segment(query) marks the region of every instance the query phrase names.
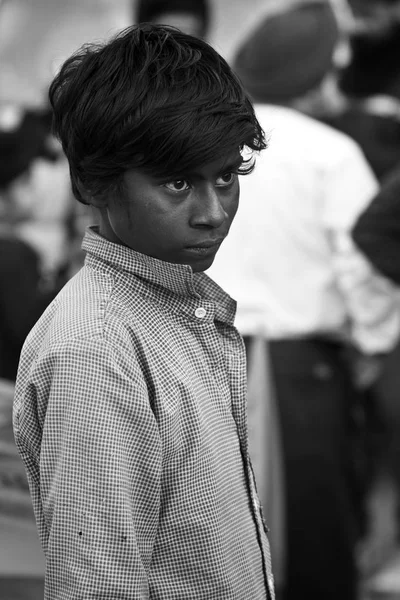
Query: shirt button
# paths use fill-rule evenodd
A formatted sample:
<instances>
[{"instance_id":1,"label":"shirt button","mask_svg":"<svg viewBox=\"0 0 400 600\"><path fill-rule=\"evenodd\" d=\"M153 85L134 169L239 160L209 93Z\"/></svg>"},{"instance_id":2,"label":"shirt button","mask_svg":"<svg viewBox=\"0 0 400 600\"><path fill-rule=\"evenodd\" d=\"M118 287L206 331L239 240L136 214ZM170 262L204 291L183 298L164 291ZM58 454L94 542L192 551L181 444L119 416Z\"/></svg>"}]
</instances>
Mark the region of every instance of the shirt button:
<instances>
[{"instance_id":1,"label":"shirt button","mask_svg":"<svg viewBox=\"0 0 400 600\"><path fill-rule=\"evenodd\" d=\"M200 319L204 318L206 315L206 309L202 307L200 307L195 310L195 316Z\"/></svg>"}]
</instances>

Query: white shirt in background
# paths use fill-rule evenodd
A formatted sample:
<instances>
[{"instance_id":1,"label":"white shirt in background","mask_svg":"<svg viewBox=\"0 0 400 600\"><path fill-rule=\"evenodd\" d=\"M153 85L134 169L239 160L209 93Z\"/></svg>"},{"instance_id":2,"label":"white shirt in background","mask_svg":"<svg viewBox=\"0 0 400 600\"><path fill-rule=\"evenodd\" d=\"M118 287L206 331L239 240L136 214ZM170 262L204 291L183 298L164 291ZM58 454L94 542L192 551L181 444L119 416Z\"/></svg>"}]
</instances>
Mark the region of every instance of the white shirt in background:
<instances>
[{"instance_id":1,"label":"white shirt in background","mask_svg":"<svg viewBox=\"0 0 400 600\"><path fill-rule=\"evenodd\" d=\"M360 350L366 353L386 352L396 344L399 331L399 313L390 282L378 274L355 246L351 237L351 229L357 217L377 192L378 184L359 147L347 136L292 109L260 104L256 109L259 120L269 139L269 148L261 153L253 173L240 178L241 190L239 209L229 235L223 244L208 274L238 301L237 326L243 335L261 335L274 339L320 335L349 337Z\"/></svg>"}]
</instances>

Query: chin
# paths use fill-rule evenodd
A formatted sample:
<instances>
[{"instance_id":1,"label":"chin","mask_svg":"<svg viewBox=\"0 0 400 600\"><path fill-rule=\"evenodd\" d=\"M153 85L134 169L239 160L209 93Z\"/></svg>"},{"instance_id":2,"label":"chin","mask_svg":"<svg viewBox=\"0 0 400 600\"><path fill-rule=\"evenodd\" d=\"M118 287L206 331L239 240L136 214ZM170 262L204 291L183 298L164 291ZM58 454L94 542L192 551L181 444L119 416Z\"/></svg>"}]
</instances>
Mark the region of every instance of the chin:
<instances>
[{"instance_id":1,"label":"chin","mask_svg":"<svg viewBox=\"0 0 400 600\"><path fill-rule=\"evenodd\" d=\"M208 258L190 265L192 268L193 272L201 272L205 271L211 267L214 261L215 256L211 258Z\"/></svg>"}]
</instances>

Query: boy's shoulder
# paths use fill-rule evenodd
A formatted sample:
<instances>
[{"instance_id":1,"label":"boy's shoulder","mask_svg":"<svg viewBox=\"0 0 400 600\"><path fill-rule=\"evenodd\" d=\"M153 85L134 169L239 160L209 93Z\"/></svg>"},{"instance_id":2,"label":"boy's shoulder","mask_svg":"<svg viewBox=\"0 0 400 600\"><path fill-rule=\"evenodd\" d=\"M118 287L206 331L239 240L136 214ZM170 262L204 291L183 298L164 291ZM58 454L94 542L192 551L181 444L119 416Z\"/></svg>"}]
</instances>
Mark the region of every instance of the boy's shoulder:
<instances>
[{"instance_id":1,"label":"boy's shoulder","mask_svg":"<svg viewBox=\"0 0 400 600\"><path fill-rule=\"evenodd\" d=\"M84 266L62 289L45 311L31 331L25 345L29 347L36 355L45 353L50 350L54 351L69 344L73 344L77 340L91 340L103 337L104 333L104 324L105 318L112 318L112 303L109 302L114 284L113 278L103 274L94 274Z\"/></svg>"},{"instance_id":2,"label":"boy's shoulder","mask_svg":"<svg viewBox=\"0 0 400 600\"><path fill-rule=\"evenodd\" d=\"M158 287L144 283L140 277L101 261L88 261L77 274L72 277L46 309L31 331L25 343L23 352L34 360L38 357L53 356L59 352L64 352L67 347L71 348L85 344L89 347L95 340L103 342L112 352L114 348L119 352L132 352L132 339L138 337L153 339L149 334L149 326L157 330L157 317L161 322L165 317L162 301L157 301Z\"/></svg>"},{"instance_id":3,"label":"boy's shoulder","mask_svg":"<svg viewBox=\"0 0 400 600\"><path fill-rule=\"evenodd\" d=\"M146 328L140 321L140 310L134 310L120 299L120 294L114 292L118 285L112 276L108 276L83 267L63 288L46 310L28 335L21 353L16 388L16 397L22 402L31 384L34 383L35 392L45 399L54 376L65 377L64 383L68 386L68 372L73 368L82 369L83 379L89 373L102 372L105 367L111 378L114 367L133 376L135 373L141 377L133 337L142 335Z\"/></svg>"}]
</instances>

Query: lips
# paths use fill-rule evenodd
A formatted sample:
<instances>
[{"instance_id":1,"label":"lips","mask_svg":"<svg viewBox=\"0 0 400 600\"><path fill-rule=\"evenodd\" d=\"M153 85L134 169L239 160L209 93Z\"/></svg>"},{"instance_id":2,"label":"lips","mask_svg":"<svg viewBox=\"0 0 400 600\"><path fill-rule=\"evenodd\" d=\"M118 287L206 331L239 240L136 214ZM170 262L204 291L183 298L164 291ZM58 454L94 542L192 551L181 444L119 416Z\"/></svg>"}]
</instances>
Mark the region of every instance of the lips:
<instances>
[{"instance_id":1,"label":"lips","mask_svg":"<svg viewBox=\"0 0 400 600\"><path fill-rule=\"evenodd\" d=\"M188 249L207 249L212 248L221 244L224 238L217 238L219 239L203 241L195 242L192 244L185 247Z\"/></svg>"},{"instance_id":2,"label":"lips","mask_svg":"<svg viewBox=\"0 0 400 600\"><path fill-rule=\"evenodd\" d=\"M195 243L191 246L186 246L184 252L193 257L199 257L203 258L214 256L218 250L224 238L220 238L217 240L209 240Z\"/></svg>"}]
</instances>

